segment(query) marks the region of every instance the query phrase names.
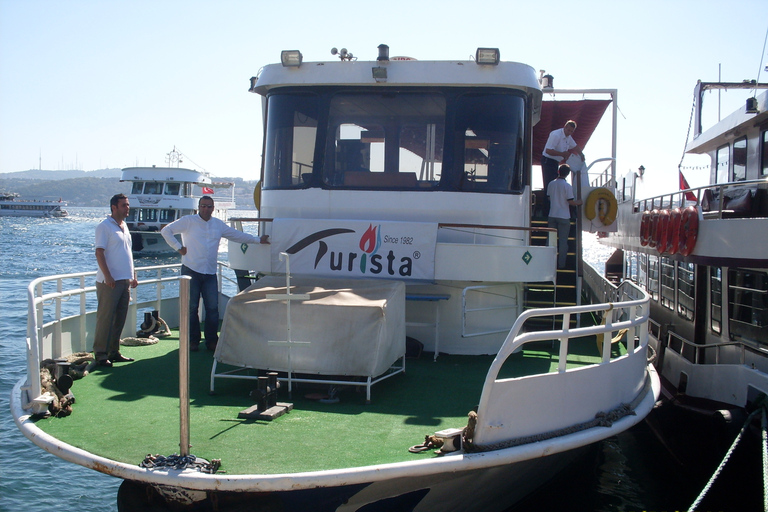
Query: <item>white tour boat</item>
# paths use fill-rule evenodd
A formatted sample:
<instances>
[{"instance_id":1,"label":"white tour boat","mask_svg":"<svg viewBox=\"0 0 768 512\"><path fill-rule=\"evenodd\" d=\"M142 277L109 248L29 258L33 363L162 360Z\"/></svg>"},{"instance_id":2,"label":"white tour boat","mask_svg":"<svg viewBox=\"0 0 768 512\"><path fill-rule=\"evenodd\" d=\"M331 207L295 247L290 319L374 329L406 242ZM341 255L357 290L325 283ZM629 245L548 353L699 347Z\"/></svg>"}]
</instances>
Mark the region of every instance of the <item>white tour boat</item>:
<instances>
[{"instance_id":1,"label":"white tour boat","mask_svg":"<svg viewBox=\"0 0 768 512\"><path fill-rule=\"evenodd\" d=\"M55 218L65 217L69 214L64 208L68 204L60 199L58 201L50 200L20 199L18 194L12 193L0 193L0 216L15 216Z\"/></svg>"},{"instance_id":2,"label":"white tour boat","mask_svg":"<svg viewBox=\"0 0 768 512\"><path fill-rule=\"evenodd\" d=\"M698 83L694 90L693 139L687 142L686 154L710 156L709 185L689 189L681 171L680 190L647 198L636 197L637 174L628 175L619 187L618 230L602 238L601 242L616 249L605 268L614 281L633 282L651 295L651 344L656 354L655 363L662 382L662 401L648 421L681 462L705 462L712 471L743 427L757 457L765 448L759 448L759 414L765 414L768 389L768 200L768 96L766 83ZM750 91L750 96L743 107L704 130L703 101L707 92L727 89ZM761 464L758 456L744 473L759 477ZM750 485L733 492L744 498ZM763 486L759 484L750 490L758 493Z\"/></svg>"},{"instance_id":3,"label":"white tour boat","mask_svg":"<svg viewBox=\"0 0 768 512\"><path fill-rule=\"evenodd\" d=\"M214 216L226 222L229 209L235 208L234 182L214 182L206 172L176 167L127 167L122 170L121 181L133 183L129 197L131 207L130 214L126 221L131 233L134 253L139 254L165 253L174 252L159 232L164 226L185 215L196 213L198 200L205 195L212 196L215 206ZM171 155L171 163L178 162L180 154L174 149Z\"/></svg>"},{"instance_id":4,"label":"white tour boat","mask_svg":"<svg viewBox=\"0 0 768 512\"><path fill-rule=\"evenodd\" d=\"M578 102L558 101L570 92L541 84L532 66L499 60L499 50L482 48L468 61L423 61L390 55L383 44L376 60L359 61L344 49L333 62L303 62L299 51L282 52L280 64L265 66L250 87L263 101L264 146L260 188L254 193L260 217L229 219L235 226L257 223L262 244L229 244L229 267L236 269L242 291L220 301L223 321L217 350L189 353L186 337L187 281L178 276L178 265L138 268L140 284L128 311L146 333L152 331L152 309L171 327L170 338L121 349L137 361L96 370L74 382L56 361L91 349L95 313L85 306L94 293L89 272L37 279L29 286L28 375L13 389L12 410L19 428L32 442L66 460L124 479L118 499L123 507L144 510L159 505L194 510L375 511L503 511L524 498L597 443L637 425L651 411L659 393L659 380L648 358L648 294L631 282L615 287L581 259L581 221L576 223L567 269L557 270L555 236L535 207L532 174L548 132L585 110L598 119L612 101L615 134L615 90L577 91ZM576 141L585 146L596 123L582 121ZM578 183L582 197L605 196L606 188L583 189L588 168ZM610 163L602 182L615 182ZM123 334L131 337L137 326L130 321ZM41 385L41 361L50 375ZM609 100L587 99L608 92Z\"/></svg>"}]
</instances>

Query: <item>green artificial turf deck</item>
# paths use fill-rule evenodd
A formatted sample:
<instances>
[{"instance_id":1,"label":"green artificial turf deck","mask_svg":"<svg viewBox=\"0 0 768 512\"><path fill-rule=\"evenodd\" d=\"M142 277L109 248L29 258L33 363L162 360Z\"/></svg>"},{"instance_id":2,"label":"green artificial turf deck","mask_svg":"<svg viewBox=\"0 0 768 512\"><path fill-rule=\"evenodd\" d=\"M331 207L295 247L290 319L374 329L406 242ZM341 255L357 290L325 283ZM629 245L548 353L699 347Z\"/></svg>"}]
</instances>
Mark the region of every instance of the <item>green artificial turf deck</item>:
<instances>
[{"instance_id":1,"label":"green artificial turf deck","mask_svg":"<svg viewBox=\"0 0 768 512\"><path fill-rule=\"evenodd\" d=\"M372 404L365 405L365 388L341 387L338 404L326 404L304 398L305 394L328 391L328 386L295 384L291 398L284 383L277 401L294 403L293 411L272 421L238 419L238 413L254 405L248 394L257 386L253 380L216 379L216 395L208 395L213 354L201 345L201 350L190 354L190 425L191 453L204 459L222 459L222 470L230 474L269 474L334 469L413 460L435 456L432 451L416 454L409 453L408 447L424 442L424 436L446 428L466 426L468 412L477 405L486 373L493 357L440 355L435 363L429 354L406 361L406 373L394 376L372 387ZM38 420L37 425L52 436L92 453L129 464L139 464L147 454L169 455L179 452L179 416L178 337L168 337L153 345L121 348L125 355L135 358L136 362L115 364L113 368L99 367L85 378L75 381L72 391L76 399L71 416ZM557 343L538 343L533 348L514 355L505 363L501 376L510 377L552 371L557 368ZM597 354L594 337L572 341L568 365L574 367L596 362Z\"/></svg>"}]
</instances>

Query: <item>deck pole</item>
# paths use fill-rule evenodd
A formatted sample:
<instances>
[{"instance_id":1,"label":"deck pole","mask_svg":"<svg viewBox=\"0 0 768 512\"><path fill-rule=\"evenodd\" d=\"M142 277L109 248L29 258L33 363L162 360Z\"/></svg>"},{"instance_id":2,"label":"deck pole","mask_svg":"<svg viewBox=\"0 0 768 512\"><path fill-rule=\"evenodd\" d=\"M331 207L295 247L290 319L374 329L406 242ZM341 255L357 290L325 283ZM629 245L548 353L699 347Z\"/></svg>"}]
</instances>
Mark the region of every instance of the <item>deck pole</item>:
<instances>
[{"instance_id":1,"label":"deck pole","mask_svg":"<svg viewBox=\"0 0 768 512\"><path fill-rule=\"evenodd\" d=\"M180 321L179 330L179 389L180 411L180 455L185 456L189 455L190 443L190 419L189 396L189 305L190 301L189 290L191 277L187 276L180 276L179 287L179 317Z\"/></svg>"}]
</instances>

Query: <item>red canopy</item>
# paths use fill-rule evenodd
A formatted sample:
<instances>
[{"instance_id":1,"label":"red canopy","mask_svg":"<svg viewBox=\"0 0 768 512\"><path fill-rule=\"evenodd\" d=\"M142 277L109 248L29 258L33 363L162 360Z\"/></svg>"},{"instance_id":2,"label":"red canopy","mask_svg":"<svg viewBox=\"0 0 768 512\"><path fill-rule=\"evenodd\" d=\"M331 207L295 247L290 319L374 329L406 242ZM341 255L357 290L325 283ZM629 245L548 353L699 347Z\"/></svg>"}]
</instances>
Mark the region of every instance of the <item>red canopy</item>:
<instances>
[{"instance_id":1,"label":"red canopy","mask_svg":"<svg viewBox=\"0 0 768 512\"><path fill-rule=\"evenodd\" d=\"M540 122L533 128L533 163L538 164L549 134L554 130L562 128L568 120L574 120L577 124L577 128L572 137L579 146L584 148L600 121L607 107L613 100L579 100L577 101L548 101L542 102L542 109Z\"/></svg>"}]
</instances>

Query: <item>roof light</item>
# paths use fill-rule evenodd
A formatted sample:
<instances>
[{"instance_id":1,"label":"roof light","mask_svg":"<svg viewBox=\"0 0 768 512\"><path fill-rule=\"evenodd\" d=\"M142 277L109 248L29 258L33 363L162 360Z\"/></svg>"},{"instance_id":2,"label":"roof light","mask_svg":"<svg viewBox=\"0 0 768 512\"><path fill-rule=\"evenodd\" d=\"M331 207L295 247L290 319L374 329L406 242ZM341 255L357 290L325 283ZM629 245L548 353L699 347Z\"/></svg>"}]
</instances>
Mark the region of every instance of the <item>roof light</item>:
<instances>
[{"instance_id":1,"label":"roof light","mask_svg":"<svg viewBox=\"0 0 768 512\"><path fill-rule=\"evenodd\" d=\"M498 48L477 48L475 61L476 60L477 64L493 65L497 65L500 60L500 53Z\"/></svg>"},{"instance_id":2,"label":"roof light","mask_svg":"<svg viewBox=\"0 0 768 512\"><path fill-rule=\"evenodd\" d=\"M758 104L757 100L755 97L751 97L746 99L746 114L754 114L759 113Z\"/></svg>"},{"instance_id":3,"label":"roof light","mask_svg":"<svg viewBox=\"0 0 768 512\"><path fill-rule=\"evenodd\" d=\"M281 52L281 62L283 66L288 67L299 67L302 62L302 55L300 51L296 50L285 50Z\"/></svg>"}]
</instances>

